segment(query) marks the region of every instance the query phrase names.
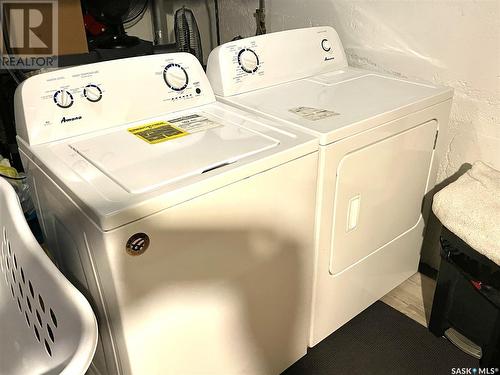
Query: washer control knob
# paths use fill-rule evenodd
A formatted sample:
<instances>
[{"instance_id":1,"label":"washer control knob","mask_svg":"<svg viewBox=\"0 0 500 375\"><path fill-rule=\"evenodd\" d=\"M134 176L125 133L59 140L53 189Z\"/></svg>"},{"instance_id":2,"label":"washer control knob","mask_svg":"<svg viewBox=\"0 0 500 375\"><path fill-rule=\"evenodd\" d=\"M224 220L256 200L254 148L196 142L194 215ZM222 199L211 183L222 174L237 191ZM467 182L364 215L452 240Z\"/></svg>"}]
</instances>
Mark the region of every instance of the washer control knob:
<instances>
[{"instance_id":1,"label":"washer control knob","mask_svg":"<svg viewBox=\"0 0 500 375\"><path fill-rule=\"evenodd\" d=\"M98 86L94 84L90 84L84 87L84 95L87 100L91 102L97 102L101 100L102 96L102 91L99 86Z\"/></svg>"},{"instance_id":2,"label":"washer control knob","mask_svg":"<svg viewBox=\"0 0 500 375\"><path fill-rule=\"evenodd\" d=\"M243 49L239 51L238 56L238 62L242 70L246 72L247 73L253 73L257 71L259 67L259 60L258 56L253 50L249 49Z\"/></svg>"},{"instance_id":3,"label":"washer control knob","mask_svg":"<svg viewBox=\"0 0 500 375\"><path fill-rule=\"evenodd\" d=\"M329 52L331 51L332 47L330 41L327 39L323 39L321 42L321 46L324 51Z\"/></svg>"},{"instance_id":4,"label":"washer control knob","mask_svg":"<svg viewBox=\"0 0 500 375\"><path fill-rule=\"evenodd\" d=\"M63 89L55 92L53 96L53 99L56 105L62 108L67 108L71 107L74 101L72 94L68 91Z\"/></svg>"},{"instance_id":5,"label":"washer control knob","mask_svg":"<svg viewBox=\"0 0 500 375\"><path fill-rule=\"evenodd\" d=\"M189 80L188 75L184 68L178 64L172 63L167 65L164 69L163 73L163 77L165 82L169 88L176 91L180 91L184 90L187 86Z\"/></svg>"}]
</instances>

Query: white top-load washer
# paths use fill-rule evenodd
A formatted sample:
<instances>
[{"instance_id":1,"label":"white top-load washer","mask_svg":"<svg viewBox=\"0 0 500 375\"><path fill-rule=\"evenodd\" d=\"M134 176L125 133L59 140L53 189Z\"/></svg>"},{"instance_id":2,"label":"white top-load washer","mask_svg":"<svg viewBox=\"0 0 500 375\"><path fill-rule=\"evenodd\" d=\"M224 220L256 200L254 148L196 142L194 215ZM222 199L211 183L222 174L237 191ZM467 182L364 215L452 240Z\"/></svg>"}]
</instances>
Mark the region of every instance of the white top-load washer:
<instances>
[{"instance_id":1,"label":"white top-load washer","mask_svg":"<svg viewBox=\"0 0 500 375\"><path fill-rule=\"evenodd\" d=\"M23 163L31 182L33 196L48 246L61 269L88 297L98 316L100 337L95 364L102 374L168 375L191 374L278 374L306 353L309 327L313 262L313 233L317 170L318 143L315 137L217 102L201 65L190 54L176 53L118 60L54 71L29 78L17 90L15 100L18 141ZM43 339L50 340L44 327L38 327Z\"/></svg>"},{"instance_id":2,"label":"white top-load washer","mask_svg":"<svg viewBox=\"0 0 500 375\"><path fill-rule=\"evenodd\" d=\"M213 50L208 61L207 75L218 98L226 103L286 124L290 129L299 128L319 137L320 146L315 241L316 252L310 346L317 343L411 275L417 270L427 208L423 205L424 195L434 186L439 153L449 117L452 95L452 89L436 86L349 67L339 36L332 27L315 27L281 32L229 42Z\"/></svg>"}]
</instances>

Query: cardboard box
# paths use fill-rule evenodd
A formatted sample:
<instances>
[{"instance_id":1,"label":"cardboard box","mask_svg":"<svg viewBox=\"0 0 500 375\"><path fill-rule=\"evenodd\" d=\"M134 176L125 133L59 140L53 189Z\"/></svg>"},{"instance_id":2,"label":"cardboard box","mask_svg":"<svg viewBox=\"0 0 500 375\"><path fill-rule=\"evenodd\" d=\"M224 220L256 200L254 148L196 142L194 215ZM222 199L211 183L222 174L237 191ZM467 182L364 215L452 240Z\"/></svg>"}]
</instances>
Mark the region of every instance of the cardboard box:
<instances>
[{"instance_id":1,"label":"cardboard box","mask_svg":"<svg viewBox=\"0 0 500 375\"><path fill-rule=\"evenodd\" d=\"M83 16L80 1L78 0L59 0L58 32L59 40L59 55L75 54L88 53L88 48L86 35L83 20Z\"/></svg>"}]
</instances>

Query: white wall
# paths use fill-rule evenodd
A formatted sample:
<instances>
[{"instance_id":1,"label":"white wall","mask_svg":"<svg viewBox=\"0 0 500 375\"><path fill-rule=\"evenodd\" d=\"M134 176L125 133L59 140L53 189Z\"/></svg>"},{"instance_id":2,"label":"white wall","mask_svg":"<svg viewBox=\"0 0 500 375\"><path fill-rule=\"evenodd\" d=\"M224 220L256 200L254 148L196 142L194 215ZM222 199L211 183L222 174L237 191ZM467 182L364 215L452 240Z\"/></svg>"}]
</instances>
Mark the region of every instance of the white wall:
<instances>
[{"instance_id":1,"label":"white wall","mask_svg":"<svg viewBox=\"0 0 500 375\"><path fill-rule=\"evenodd\" d=\"M219 0L221 17L221 38L222 42L226 42L232 40L234 37L239 36L245 37L254 36L256 31L256 22L254 14L259 2L258 0Z\"/></svg>"},{"instance_id":2,"label":"white wall","mask_svg":"<svg viewBox=\"0 0 500 375\"><path fill-rule=\"evenodd\" d=\"M340 34L351 65L390 73L398 76L428 81L453 87L455 91L447 142L448 146L440 166L438 180L442 181L456 173L463 164L481 160L500 170L500 0L454 0L450 1L406 0L395 1L381 0L350 1L344 0L267 0L268 31L272 31L320 25L332 25ZM422 257L425 262L437 267L439 260L436 244L434 242L424 250ZM228 34L236 34L241 30L240 21L234 20L233 24L224 31ZM241 2L234 0L234 7Z\"/></svg>"}]
</instances>

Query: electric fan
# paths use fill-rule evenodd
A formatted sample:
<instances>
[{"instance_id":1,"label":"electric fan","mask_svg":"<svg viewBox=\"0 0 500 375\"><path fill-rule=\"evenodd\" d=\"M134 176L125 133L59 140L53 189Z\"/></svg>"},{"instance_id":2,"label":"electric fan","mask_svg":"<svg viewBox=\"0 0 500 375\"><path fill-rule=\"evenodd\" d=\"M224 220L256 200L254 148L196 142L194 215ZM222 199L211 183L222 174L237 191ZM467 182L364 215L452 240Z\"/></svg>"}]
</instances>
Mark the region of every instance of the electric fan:
<instances>
[{"instance_id":1,"label":"electric fan","mask_svg":"<svg viewBox=\"0 0 500 375\"><path fill-rule=\"evenodd\" d=\"M174 26L177 51L186 52L193 54L200 62L203 66L203 56L201 40L199 30L193 12L183 6L183 7L177 10L175 14L175 21Z\"/></svg>"}]
</instances>

